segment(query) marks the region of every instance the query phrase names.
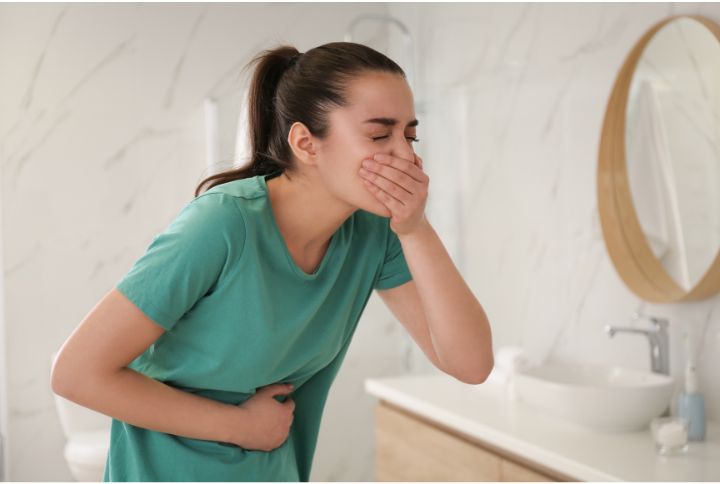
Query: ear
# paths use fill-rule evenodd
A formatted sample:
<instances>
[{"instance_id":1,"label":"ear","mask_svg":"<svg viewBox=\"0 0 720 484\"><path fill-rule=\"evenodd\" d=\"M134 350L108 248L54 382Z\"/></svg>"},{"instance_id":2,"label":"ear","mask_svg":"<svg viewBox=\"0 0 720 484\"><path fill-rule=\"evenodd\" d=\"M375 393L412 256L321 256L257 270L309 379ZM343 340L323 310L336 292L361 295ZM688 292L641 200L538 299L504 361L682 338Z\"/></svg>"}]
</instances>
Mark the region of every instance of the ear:
<instances>
[{"instance_id":1,"label":"ear","mask_svg":"<svg viewBox=\"0 0 720 484\"><path fill-rule=\"evenodd\" d=\"M311 165L316 165L316 140L308 128L302 123L296 120L290 128L288 136L288 143L293 154L299 162Z\"/></svg>"}]
</instances>

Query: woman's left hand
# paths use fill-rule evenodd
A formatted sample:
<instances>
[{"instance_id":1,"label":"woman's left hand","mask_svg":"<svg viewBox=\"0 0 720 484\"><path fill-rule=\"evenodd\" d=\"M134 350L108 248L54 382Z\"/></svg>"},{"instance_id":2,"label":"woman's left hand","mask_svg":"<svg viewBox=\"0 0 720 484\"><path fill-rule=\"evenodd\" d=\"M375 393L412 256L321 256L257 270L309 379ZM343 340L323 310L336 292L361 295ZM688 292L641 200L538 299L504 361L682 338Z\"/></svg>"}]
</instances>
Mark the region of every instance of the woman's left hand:
<instances>
[{"instance_id":1,"label":"woman's left hand","mask_svg":"<svg viewBox=\"0 0 720 484\"><path fill-rule=\"evenodd\" d=\"M414 231L428 223L424 212L428 192L429 178L422 169L422 160L417 154L413 153L414 161L387 154L375 154L373 163L366 167L367 173L360 172L367 188L381 202L387 207L391 214L390 228L398 235L406 234Z\"/></svg>"}]
</instances>

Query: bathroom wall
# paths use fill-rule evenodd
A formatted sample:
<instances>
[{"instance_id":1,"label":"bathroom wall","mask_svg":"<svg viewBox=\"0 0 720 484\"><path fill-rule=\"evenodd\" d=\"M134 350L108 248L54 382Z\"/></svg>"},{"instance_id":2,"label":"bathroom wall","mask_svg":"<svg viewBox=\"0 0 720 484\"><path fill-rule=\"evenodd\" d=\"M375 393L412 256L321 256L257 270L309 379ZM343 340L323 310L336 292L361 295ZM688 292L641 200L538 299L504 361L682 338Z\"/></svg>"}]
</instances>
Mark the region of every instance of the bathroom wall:
<instances>
[{"instance_id":1,"label":"bathroom wall","mask_svg":"<svg viewBox=\"0 0 720 484\"><path fill-rule=\"evenodd\" d=\"M0 407L8 406L8 479L15 481L68 481L72 479L62 455L65 440L56 414L49 379L51 352L56 351L95 304L105 295L193 194L196 185L207 172L203 100L210 96L220 101L222 159L233 156L227 133L234 134L235 125L225 115L245 79L241 69L258 50L291 41L302 51L327 42L341 40L351 19L360 14L385 12L384 4L227 4L29 4L0 5L0 112L3 271L8 391ZM328 480L350 476L371 479L370 401L365 408L355 403L363 396L362 378L417 370L408 359L409 339L376 295L367 308L337 384L327 423L323 423L312 480ZM383 26L372 25L357 29L359 39L380 47L386 37ZM334 452L338 449L354 462L337 470ZM348 431L364 435L361 450L345 440Z\"/></svg>"},{"instance_id":2,"label":"bathroom wall","mask_svg":"<svg viewBox=\"0 0 720 484\"><path fill-rule=\"evenodd\" d=\"M0 481L7 481L7 471L5 463L8 459L7 438L8 417L7 404L7 379L6 348L5 322L4 277L0 277ZM4 255L3 245L2 202L2 198L0 195L0 274L4 274ZM0 157L2 152L0 148Z\"/></svg>"},{"instance_id":3,"label":"bathroom wall","mask_svg":"<svg viewBox=\"0 0 720 484\"><path fill-rule=\"evenodd\" d=\"M720 388L717 384L720 356L720 296L689 304L647 304L637 298L620 280L604 245L598 214L596 184L598 147L607 100L623 60L645 31L659 21L674 14L702 14L720 23L720 3L528 3L455 3L399 4L390 4L390 13L408 25L417 43L415 58L420 81L415 93L416 105L424 104L418 135L426 172L431 176L428 217L452 250L453 257L492 322L494 346L521 345L533 361L604 363L649 370L651 360L646 336L621 333L610 339L603 331L604 324L629 325L633 311L668 317L671 322L670 372L682 383L685 358L681 332L689 330L710 420L720 420ZM400 46L399 37L392 32L390 46ZM632 324L643 328L650 323L640 321Z\"/></svg>"},{"instance_id":4,"label":"bathroom wall","mask_svg":"<svg viewBox=\"0 0 720 484\"><path fill-rule=\"evenodd\" d=\"M672 373L680 376L683 358L678 336L685 327L696 334L701 388L708 395L708 418L719 420L720 389L710 384L720 363L720 298L683 305L650 305L638 300L621 282L604 248L597 212L595 182L598 143L605 106L617 70L635 41L655 22L674 13L702 13L720 21L719 4L432 4L5 4L0 6L0 162L8 395L8 479L16 481L70 481L62 455L63 439L49 385L50 357L93 306L128 269L189 198L206 169L203 100L207 95L231 101L242 85L240 69L253 53L282 41L293 42L303 51L325 42L341 40L348 22L361 12L391 13L408 25L416 43L415 56L419 151L431 180L427 214L492 322L494 345L522 344L534 360L597 362L649 369L648 343L641 337L622 333L611 340L601 332L603 324L624 324L635 309L672 319ZM434 370L376 296L372 297L326 406L311 481L373 481L373 398L364 394L363 378ZM404 67L409 66L394 28L388 28L390 52ZM364 31L369 45L385 46L383 32ZM223 140L235 126L222 124Z\"/></svg>"}]
</instances>

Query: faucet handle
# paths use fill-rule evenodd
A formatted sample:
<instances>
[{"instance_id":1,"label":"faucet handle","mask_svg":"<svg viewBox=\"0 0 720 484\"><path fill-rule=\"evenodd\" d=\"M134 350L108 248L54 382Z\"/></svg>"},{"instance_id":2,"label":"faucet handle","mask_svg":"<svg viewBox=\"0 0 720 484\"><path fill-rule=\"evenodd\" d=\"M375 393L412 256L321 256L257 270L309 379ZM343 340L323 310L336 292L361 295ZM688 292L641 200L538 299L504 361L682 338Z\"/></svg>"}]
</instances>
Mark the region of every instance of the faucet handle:
<instances>
[{"instance_id":1,"label":"faucet handle","mask_svg":"<svg viewBox=\"0 0 720 484\"><path fill-rule=\"evenodd\" d=\"M668 318L652 316L635 311L632 313L632 317L631 321L635 321L639 319L646 319L650 321L656 327L660 330L666 330L669 324L669 320Z\"/></svg>"},{"instance_id":2,"label":"faucet handle","mask_svg":"<svg viewBox=\"0 0 720 484\"><path fill-rule=\"evenodd\" d=\"M669 319L667 318L653 317L649 317L650 321L651 321L657 325L663 327L661 328L666 329L669 323Z\"/></svg>"}]
</instances>

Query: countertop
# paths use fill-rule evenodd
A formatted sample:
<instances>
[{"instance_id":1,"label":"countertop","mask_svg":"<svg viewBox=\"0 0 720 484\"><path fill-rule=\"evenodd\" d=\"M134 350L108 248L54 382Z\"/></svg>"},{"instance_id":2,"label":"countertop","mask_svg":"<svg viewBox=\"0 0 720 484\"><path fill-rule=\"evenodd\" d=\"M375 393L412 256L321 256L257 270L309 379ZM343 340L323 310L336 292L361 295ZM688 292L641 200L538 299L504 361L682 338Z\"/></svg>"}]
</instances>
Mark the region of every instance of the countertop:
<instances>
[{"instance_id":1,"label":"countertop","mask_svg":"<svg viewBox=\"0 0 720 484\"><path fill-rule=\"evenodd\" d=\"M690 441L688 452L680 456L660 456L656 454L650 429L626 433L601 433L551 416L547 416L529 407L524 402L507 399L504 385L488 381L479 385L468 385L448 375L433 374L365 379L365 391L371 395L454 430L502 449L510 454L519 456L581 481L720 481L720 423L708 421L705 441Z\"/></svg>"}]
</instances>

